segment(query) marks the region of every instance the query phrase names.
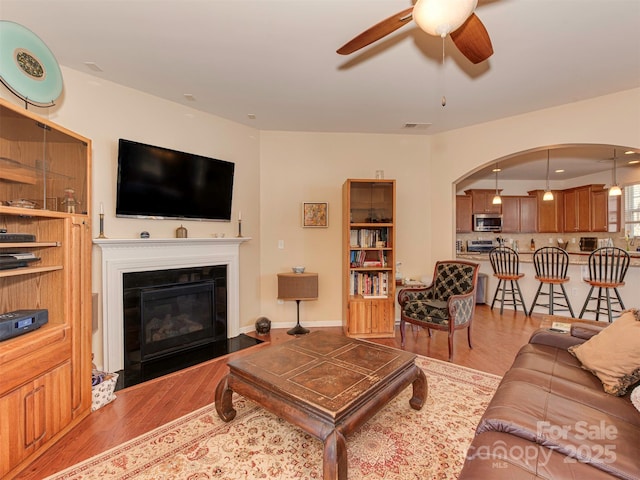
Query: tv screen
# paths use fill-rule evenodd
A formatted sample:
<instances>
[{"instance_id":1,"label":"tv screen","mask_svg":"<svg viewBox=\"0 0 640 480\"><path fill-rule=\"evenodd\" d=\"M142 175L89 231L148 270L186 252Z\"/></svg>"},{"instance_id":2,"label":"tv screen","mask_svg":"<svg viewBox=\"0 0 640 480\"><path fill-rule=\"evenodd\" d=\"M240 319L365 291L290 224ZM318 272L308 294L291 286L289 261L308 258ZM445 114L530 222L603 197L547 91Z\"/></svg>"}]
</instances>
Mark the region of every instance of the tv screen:
<instances>
[{"instance_id":1,"label":"tv screen","mask_svg":"<svg viewBox=\"0 0 640 480\"><path fill-rule=\"evenodd\" d=\"M116 211L116 216L120 217L230 221L231 217L234 169L235 163L207 157L144 144L124 139L119 139Z\"/></svg>"}]
</instances>

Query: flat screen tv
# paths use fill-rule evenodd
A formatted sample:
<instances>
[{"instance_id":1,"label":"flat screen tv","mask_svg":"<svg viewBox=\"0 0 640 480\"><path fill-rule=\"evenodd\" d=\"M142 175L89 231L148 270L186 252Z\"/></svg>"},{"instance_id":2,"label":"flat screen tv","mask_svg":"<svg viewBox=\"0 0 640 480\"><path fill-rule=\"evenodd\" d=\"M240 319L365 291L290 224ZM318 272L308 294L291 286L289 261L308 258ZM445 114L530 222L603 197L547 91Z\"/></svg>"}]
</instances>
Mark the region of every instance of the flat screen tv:
<instances>
[{"instance_id":1,"label":"flat screen tv","mask_svg":"<svg viewBox=\"0 0 640 480\"><path fill-rule=\"evenodd\" d=\"M145 144L129 140L119 139L116 211L116 217L226 221L231 219L234 170L235 163Z\"/></svg>"}]
</instances>

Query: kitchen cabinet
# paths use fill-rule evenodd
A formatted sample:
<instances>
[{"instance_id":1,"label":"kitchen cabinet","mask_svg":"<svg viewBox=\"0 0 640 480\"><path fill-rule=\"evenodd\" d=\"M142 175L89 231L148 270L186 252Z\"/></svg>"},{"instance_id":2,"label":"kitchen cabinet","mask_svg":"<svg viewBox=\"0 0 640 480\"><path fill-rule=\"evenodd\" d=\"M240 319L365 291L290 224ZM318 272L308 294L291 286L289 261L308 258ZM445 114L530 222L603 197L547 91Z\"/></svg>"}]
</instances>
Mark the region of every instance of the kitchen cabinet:
<instances>
[{"instance_id":1,"label":"kitchen cabinet","mask_svg":"<svg viewBox=\"0 0 640 480\"><path fill-rule=\"evenodd\" d=\"M456 233L469 233L473 231L472 218L472 197L467 195L456 195Z\"/></svg>"},{"instance_id":2,"label":"kitchen cabinet","mask_svg":"<svg viewBox=\"0 0 640 480\"><path fill-rule=\"evenodd\" d=\"M537 231L537 200L535 196L502 196L502 213L503 217L502 230L503 233L528 233Z\"/></svg>"},{"instance_id":3,"label":"kitchen cabinet","mask_svg":"<svg viewBox=\"0 0 640 480\"><path fill-rule=\"evenodd\" d=\"M502 213L501 204L495 205L491 203L496 193L496 189L472 189L464 191L466 195L470 195L472 199L472 214L493 213Z\"/></svg>"},{"instance_id":4,"label":"kitchen cabinet","mask_svg":"<svg viewBox=\"0 0 640 480\"><path fill-rule=\"evenodd\" d=\"M608 213L608 190L591 191L591 197L590 201L591 207L591 217L590 221L591 227L591 231L596 232L606 232L609 230Z\"/></svg>"},{"instance_id":5,"label":"kitchen cabinet","mask_svg":"<svg viewBox=\"0 0 640 480\"><path fill-rule=\"evenodd\" d=\"M556 190L552 191L554 197L552 201L543 201L544 190L534 190L527 193L536 199L536 208L537 230L540 233L559 233L563 232L563 210L564 206L563 191Z\"/></svg>"},{"instance_id":6,"label":"kitchen cabinet","mask_svg":"<svg viewBox=\"0 0 640 480\"><path fill-rule=\"evenodd\" d=\"M591 193L591 231L596 232L620 232L620 210L621 196L616 196L610 197L608 193L608 189L595 189Z\"/></svg>"},{"instance_id":7,"label":"kitchen cabinet","mask_svg":"<svg viewBox=\"0 0 640 480\"><path fill-rule=\"evenodd\" d=\"M603 188L604 184L592 184L564 190L564 232L605 232L609 230L608 213L609 208L608 191Z\"/></svg>"},{"instance_id":8,"label":"kitchen cabinet","mask_svg":"<svg viewBox=\"0 0 640 480\"><path fill-rule=\"evenodd\" d=\"M576 188L564 190L564 232L587 232L591 231L591 186L584 186Z\"/></svg>"}]
</instances>

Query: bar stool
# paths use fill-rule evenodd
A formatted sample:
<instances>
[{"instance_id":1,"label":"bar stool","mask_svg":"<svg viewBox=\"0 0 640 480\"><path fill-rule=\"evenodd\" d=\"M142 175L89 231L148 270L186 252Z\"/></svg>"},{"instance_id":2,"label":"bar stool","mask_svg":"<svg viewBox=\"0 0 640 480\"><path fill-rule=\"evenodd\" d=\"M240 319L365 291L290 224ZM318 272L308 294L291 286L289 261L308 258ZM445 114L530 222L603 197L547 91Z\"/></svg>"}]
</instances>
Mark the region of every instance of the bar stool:
<instances>
[{"instance_id":1,"label":"bar stool","mask_svg":"<svg viewBox=\"0 0 640 480\"><path fill-rule=\"evenodd\" d=\"M588 262L589 272L589 278L582 279L591 286L579 317L582 318L585 312L591 312L596 314L596 321L602 312L608 314L608 321L613 322L612 313L621 313L625 308L621 297L618 291L618 287L625 285L624 280L630 261L629 255L625 250L615 247L603 247L593 251L589 256ZM587 309L588 303L593 300L598 300L595 309ZM616 299L611 300L610 290L614 291ZM606 299L606 308L601 306L603 298ZM598 288L598 295L591 295L596 287ZM613 309L613 304L619 305L619 309Z\"/></svg>"},{"instance_id":2,"label":"bar stool","mask_svg":"<svg viewBox=\"0 0 640 480\"><path fill-rule=\"evenodd\" d=\"M518 282L525 275L519 272L519 256L517 252L510 247L502 246L493 248L490 252L489 256L494 275L499 280L491 305L492 310L495 303L499 292L501 292L500 304L501 302L500 314L502 314L505 303L513 306L514 310L517 311L517 306L521 305L525 315L529 316ZM511 300L505 298L505 294L511 295Z\"/></svg>"},{"instance_id":3,"label":"bar stool","mask_svg":"<svg viewBox=\"0 0 640 480\"><path fill-rule=\"evenodd\" d=\"M569 255L564 249L554 246L540 247L534 252L533 259L536 274L536 278L540 283L531 306L529 313L529 317L536 306L548 308L548 314L553 315L555 311L570 311L571 317L575 317L572 307L564 286L570 279L567 275L569 260ZM539 296L547 296L549 303L537 303ZM555 285L560 286L561 292L554 289ZM544 285L548 286L547 291L542 291Z\"/></svg>"}]
</instances>

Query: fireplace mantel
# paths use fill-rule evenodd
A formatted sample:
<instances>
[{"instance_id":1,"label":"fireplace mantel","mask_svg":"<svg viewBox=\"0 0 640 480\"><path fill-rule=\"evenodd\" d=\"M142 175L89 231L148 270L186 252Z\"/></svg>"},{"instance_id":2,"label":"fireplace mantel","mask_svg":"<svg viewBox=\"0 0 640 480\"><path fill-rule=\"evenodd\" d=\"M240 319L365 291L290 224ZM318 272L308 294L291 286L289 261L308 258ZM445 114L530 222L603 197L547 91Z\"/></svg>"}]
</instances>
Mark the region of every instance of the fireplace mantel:
<instances>
[{"instance_id":1,"label":"fireplace mantel","mask_svg":"<svg viewBox=\"0 0 640 480\"><path fill-rule=\"evenodd\" d=\"M105 371L114 372L124 368L123 299L123 273L199 266L226 265L228 294L227 303L227 334L230 339L240 334L239 319L239 246L250 237L233 237L231 238L184 238L132 239L93 239L101 251L102 285L103 362Z\"/></svg>"}]
</instances>

